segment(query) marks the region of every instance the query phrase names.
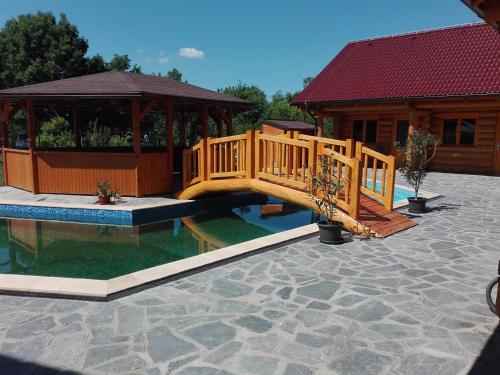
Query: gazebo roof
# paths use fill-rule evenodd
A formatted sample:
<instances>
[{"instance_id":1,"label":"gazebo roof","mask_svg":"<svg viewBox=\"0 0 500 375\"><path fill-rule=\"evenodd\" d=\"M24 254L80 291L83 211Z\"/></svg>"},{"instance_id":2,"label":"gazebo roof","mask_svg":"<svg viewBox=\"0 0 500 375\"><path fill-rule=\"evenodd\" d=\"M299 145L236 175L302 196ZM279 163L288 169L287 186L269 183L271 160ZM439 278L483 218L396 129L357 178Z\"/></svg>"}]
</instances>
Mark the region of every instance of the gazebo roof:
<instances>
[{"instance_id":1,"label":"gazebo roof","mask_svg":"<svg viewBox=\"0 0 500 375\"><path fill-rule=\"evenodd\" d=\"M113 71L47 82L19 87L0 90L0 100L39 98L105 98L152 97L188 101L201 102L207 104L222 104L237 107L252 107L251 103L245 100L164 77L127 72L119 72Z\"/></svg>"},{"instance_id":2,"label":"gazebo roof","mask_svg":"<svg viewBox=\"0 0 500 375\"><path fill-rule=\"evenodd\" d=\"M301 121L289 120L265 120L261 123L264 124L269 124L274 126L275 127L285 130L314 130L316 126Z\"/></svg>"}]
</instances>

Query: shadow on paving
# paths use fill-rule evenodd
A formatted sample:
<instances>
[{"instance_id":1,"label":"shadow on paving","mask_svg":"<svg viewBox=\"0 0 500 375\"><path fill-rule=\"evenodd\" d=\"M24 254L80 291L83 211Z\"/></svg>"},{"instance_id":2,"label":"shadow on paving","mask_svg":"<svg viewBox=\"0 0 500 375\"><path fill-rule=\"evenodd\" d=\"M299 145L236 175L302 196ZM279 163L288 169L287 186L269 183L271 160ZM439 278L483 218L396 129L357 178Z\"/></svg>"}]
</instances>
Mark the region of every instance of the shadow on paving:
<instances>
[{"instance_id":1,"label":"shadow on paving","mask_svg":"<svg viewBox=\"0 0 500 375\"><path fill-rule=\"evenodd\" d=\"M481 353L474 364L474 365L468 375L485 375L498 374L500 367L500 326L497 327L483 349Z\"/></svg>"},{"instance_id":2,"label":"shadow on paving","mask_svg":"<svg viewBox=\"0 0 500 375\"><path fill-rule=\"evenodd\" d=\"M46 366L31 362L23 362L17 359L3 355L0 355L0 374L5 375L47 375L51 374L66 375L80 375L81 373L75 371L65 370L58 368Z\"/></svg>"}]
</instances>

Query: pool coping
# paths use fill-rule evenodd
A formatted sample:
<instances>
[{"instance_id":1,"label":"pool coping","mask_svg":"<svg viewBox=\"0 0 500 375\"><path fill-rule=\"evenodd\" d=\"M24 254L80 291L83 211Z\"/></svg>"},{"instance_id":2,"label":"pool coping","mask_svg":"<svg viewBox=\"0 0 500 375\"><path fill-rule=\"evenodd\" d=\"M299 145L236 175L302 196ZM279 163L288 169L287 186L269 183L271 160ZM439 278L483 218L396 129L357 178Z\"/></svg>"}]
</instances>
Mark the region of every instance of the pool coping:
<instances>
[{"instance_id":1,"label":"pool coping","mask_svg":"<svg viewBox=\"0 0 500 375\"><path fill-rule=\"evenodd\" d=\"M9 274L0 274L0 294L24 295L57 298L71 298L106 301L126 291L132 291L137 288L146 286L153 283L164 282L191 272L207 268L232 259L242 257L258 251L262 251L292 242L302 238L314 235L319 231L316 224L307 225L247 241L180 260L149 268L106 280L25 275Z\"/></svg>"}]
</instances>

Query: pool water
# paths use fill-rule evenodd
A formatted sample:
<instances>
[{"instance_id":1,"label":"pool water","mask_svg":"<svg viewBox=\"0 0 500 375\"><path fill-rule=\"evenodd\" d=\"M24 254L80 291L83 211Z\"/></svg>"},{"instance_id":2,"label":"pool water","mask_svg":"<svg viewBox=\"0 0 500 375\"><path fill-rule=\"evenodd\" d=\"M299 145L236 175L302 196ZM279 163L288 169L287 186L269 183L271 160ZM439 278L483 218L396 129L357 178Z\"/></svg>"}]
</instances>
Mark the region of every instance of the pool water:
<instances>
[{"instance_id":1,"label":"pool water","mask_svg":"<svg viewBox=\"0 0 500 375\"><path fill-rule=\"evenodd\" d=\"M251 203L243 206L231 207L227 200L215 200L201 208L195 216L132 227L105 225L83 224L65 222L10 219L0 219L0 273L97 279L108 279L144 269L193 256L216 249L309 224L315 221L315 216L311 210L273 198L256 195Z\"/></svg>"},{"instance_id":2,"label":"pool water","mask_svg":"<svg viewBox=\"0 0 500 375\"><path fill-rule=\"evenodd\" d=\"M408 190L410 189L401 188L396 186L394 189L394 197L393 202L396 203L398 202L405 201L410 197L414 197L414 191ZM381 184L377 181L375 189L376 192L381 193L381 188L382 188ZM366 186L369 190L372 186L371 180L367 180L366 182Z\"/></svg>"}]
</instances>

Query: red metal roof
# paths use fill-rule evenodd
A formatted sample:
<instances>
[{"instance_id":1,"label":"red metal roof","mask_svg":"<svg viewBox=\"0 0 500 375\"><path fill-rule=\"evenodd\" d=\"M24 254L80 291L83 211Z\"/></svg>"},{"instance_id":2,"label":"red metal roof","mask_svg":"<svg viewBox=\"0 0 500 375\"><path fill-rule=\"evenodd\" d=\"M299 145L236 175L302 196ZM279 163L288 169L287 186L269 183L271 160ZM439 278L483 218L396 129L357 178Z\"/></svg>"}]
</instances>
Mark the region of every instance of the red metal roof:
<instances>
[{"instance_id":1,"label":"red metal roof","mask_svg":"<svg viewBox=\"0 0 500 375\"><path fill-rule=\"evenodd\" d=\"M340 52L301 93L294 98L293 103L298 104L325 102L341 102L403 98L459 96L500 94L500 34L486 24L481 23L379 38L348 43Z\"/></svg>"},{"instance_id":2,"label":"red metal roof","mask_svg":"<svg viewBox=\"0 0 500 375\"><path fill-rule=\"evenodd\" d=\"M47 82L8 89L0 90L0 99L39 97L102 97L124 97L150 95L171 98L191 99L208 102L218 102L238 106L251 106L251 103L242 99L226 95L221 93L163 77L135 73L114 71Z\"/></svg>"}]
</instances>

